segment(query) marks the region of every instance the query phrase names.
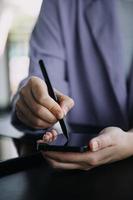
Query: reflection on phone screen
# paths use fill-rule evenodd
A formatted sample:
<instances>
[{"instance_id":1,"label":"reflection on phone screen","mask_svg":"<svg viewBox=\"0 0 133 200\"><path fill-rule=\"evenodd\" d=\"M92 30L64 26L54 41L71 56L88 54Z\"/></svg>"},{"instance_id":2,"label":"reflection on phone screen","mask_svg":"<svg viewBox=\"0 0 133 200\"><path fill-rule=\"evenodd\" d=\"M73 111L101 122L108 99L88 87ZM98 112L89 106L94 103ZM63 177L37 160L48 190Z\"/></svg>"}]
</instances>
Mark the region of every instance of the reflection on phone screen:
<instances>
[{"instance_id":1,"label":"reflection on phone screen","mask_svg":"<svg viewBox=\"0 0 133 200\"><path fill-rule=\"evenodd\" d=\"M56 140L53 142L49 144L52 145L56 145L60 146L58 145L63 146L61 145L70 146L79 146L88 145L90 140L97 135L93 134L81 133L70 133L70 137L68 141L67 141L66 137L62 134L60 134L58 135Z\"/></svg>"}]
</instances>

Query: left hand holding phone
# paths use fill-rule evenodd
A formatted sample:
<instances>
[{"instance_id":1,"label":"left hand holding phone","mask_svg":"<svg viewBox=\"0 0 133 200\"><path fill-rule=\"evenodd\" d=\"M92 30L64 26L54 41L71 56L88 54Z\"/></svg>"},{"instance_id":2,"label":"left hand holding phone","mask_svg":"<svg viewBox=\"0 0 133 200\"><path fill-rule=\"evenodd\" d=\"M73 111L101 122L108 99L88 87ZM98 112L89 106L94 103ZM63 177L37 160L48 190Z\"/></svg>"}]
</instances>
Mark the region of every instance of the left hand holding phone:
<instances>
[{"instance_id":1,"label":"left hand holding phone","mask_svg":"<svg viewBox=\"0 0 133 200\"><path fill-rule=\"evenodd\" d=\"M133 147L132 149L133 136L130 132L126 132L119 128L115 127L109 127L102 130L97 137L91 139L89 143L90 151L89 151L83 153L65 152L42 152L42 153L44 157L54 169L72 169L89 170L95 167L105 164L113 162L124 159L132 155L133 155ZM56 138L56 134L54 137L54 131L52 134L52 131L50 135L48 132L48 137L44 135L42 142L46 142L49 141L49 142Z\"/></svg>"}]
</instances>

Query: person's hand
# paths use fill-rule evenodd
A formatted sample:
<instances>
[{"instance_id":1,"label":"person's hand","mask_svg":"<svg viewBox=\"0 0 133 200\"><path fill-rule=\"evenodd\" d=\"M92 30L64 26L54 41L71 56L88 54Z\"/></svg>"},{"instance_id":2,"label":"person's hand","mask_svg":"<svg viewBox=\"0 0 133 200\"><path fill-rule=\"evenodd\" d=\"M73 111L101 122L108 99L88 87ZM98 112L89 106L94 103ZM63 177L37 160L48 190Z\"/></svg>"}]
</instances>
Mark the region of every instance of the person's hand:
<instances>
[{"instance_id":1,"label":"person's hand","mask_svg":"<svg viewBox=\"0 0 133 200\"><path fill-rule=\"evenodd\" d=\"M18 102L17 100L16 105L16 112L18 119L28 126L37 129L43 129L51 127L60 119L62 119L67 113L74 105L74 101L69 97L56 90L55 89L55 93L58 99L59 104L56 102L49 96L46 84L44 81L37 77L31 77L27 84L20 90Z\"/></svg>"},{"instance_id":2,"label":"person's hand","mask_svg":"<svg viewBox=\"0 0 133 200\"><path fill-rule=\"evenodd\" d=\"M121 129L116 127L110 127L102 130L98 136L92 139L89 143L90 151L82 153L62 152L46 152L42 151L43 156L53 168L58 169L73 169L88 170L103 164L109 163L124 159L132 155L133 155L133 134L129 132L125 132ZM52 130L51 132L46 133L41 141L37 141L40 142L50 142L53 140L55 140L57 136L56 132Z\"/></svg>"}]
</instances>

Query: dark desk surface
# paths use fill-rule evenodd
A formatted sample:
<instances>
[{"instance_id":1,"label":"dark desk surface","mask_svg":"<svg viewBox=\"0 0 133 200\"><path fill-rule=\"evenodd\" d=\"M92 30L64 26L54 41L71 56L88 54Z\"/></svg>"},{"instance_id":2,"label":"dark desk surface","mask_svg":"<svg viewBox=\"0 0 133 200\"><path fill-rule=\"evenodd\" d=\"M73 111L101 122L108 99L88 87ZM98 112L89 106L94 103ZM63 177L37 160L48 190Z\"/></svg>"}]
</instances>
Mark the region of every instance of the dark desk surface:
<instances>
[{"instance_id":1,"label":"dark desk surface","mask_svg":"<svg viewBox=\"0 0 133 200\"><path fill-rule=\"evenodd\" d=\"M112 164L96 168L90 171L84 172L86 171L55 171L49 167L39 154L38 154L27 157L25 157L8 161L9 162L0 163L0 171L1 175L0 182L0 200L47 200L60 199L67 200L71 199L76 200L80 199L82 200L86 199L91 200L95 199L102 200L114 200L118 199L123 200L133 200L133 158L131 158Z\"/></svg>"}]
</instances>

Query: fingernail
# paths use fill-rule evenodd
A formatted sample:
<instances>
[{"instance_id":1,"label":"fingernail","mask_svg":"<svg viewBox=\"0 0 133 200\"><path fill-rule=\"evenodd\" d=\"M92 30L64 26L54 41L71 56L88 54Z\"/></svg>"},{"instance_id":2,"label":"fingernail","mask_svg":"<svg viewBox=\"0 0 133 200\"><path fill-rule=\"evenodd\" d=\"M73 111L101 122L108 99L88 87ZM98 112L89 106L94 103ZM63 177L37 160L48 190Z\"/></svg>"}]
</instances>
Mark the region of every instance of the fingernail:
<instances>
[{"instance_id":1,"label":"fingernail","mask_svg":"<svg viewBox=\"0 0 133 200\"><path fill-rule=\"evenodd\" d=\"M97 140L96 142L95 140L92 144L92 151L97 151L99 147L98 144Z\"/></svg>"},{"instance_id":2,"label":"fingernail","mask_svg":"<svg viewBox=\"0 0 133 200\"><path fill-rule=\"evenodd\" d=\"M43 136L43 140L46 141L50 138L49 137L47 134L49 133L47 131L46 134Z\"/></svg>"}]
</instances>

